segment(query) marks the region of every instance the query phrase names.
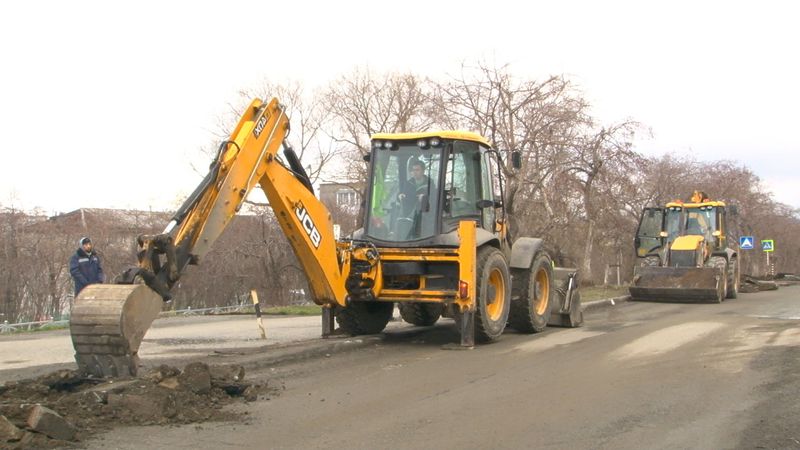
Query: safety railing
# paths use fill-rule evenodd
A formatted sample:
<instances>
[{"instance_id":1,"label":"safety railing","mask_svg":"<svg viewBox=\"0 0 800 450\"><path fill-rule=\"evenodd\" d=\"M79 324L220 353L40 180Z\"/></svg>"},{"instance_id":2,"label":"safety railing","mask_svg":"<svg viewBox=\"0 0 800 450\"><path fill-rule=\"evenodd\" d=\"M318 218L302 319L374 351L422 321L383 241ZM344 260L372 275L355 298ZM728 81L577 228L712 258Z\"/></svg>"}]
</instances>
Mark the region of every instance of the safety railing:
<instances>
[{"instance_id":1,"label":"safety railing","mask_svg":"<svg viewBox=\"0 0 800 450\"><path fill-rule=\"evenodd\" d=\"M197 308L187 307L186 309L167 311L162 312L159 317L163 317L186 316L243 313L253 309L253 305L245 303L244 304L203 308ZM63 320L54 320L12 323L4 320L0 325L0 334L27 331L35 331L43 328L69 326L69 319Z\"/></svg>"},{"instance_id":2,"label":"safety railing","mask_svg":"<svg viewBox=\"0 0 800 450\"><path fill-rule=\"evenodd\" d=\"M31 331L40 329L45 327L56 326L66 326L70 322L67 320L59 320L57 321L51 320L45 321L24 322L16 323L8 323L8 321L3 321L0 325L0 333L7 333L23 331Z\"/></svg>"}]
</instances>

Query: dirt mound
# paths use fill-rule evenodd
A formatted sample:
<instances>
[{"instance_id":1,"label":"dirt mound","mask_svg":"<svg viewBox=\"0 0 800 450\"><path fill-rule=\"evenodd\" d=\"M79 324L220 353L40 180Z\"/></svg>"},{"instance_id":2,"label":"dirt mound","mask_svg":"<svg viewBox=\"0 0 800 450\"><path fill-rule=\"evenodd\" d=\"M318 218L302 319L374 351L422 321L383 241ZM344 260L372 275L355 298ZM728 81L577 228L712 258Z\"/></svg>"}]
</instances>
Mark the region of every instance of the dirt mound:
<instances>
[{"instance_id":1,"label":"dirt mound","mask_svg":"<svg viewBox=\"0 0 800 450\"><path fill-rule=\"evenodd\" d=\"M280 390L264 382L245 382L243 366L211 366L196 362L188 365L182 370L174 367L163 365L137 378L120 380L84 378L77 371L65 370L54 372L35 379L8 382L0 388L0 448L48 448L69 446L98 432L122 425L182 424L209 421L237 420L237 414L223 410L224 406L233 403L268 399Z\"/></svg>"}]
</instances>

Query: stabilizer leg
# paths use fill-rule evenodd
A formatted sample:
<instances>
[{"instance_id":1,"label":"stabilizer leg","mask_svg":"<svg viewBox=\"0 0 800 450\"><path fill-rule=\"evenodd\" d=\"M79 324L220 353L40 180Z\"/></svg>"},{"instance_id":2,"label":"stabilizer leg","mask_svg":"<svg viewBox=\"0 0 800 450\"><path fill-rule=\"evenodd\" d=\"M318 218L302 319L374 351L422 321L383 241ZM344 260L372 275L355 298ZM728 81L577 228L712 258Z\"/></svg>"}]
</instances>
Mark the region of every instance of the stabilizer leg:
<instances>
[{"instance_id":1,"label":"stabilizer leg","mask_svg":"<svg viewBox=\"0 0 800 450\"><path fill-rule=\"evenodd\" d=\"M326 306L328 305L322 307L322 338L326 338L330 337L333 333L335 328L335 321L334 306Z\"/></svg>"},{"instance_id":2,"label":"stabilizer leg","mask_svg":"<svg viewBox=\"0 0 800 450\"><path fill-rule=\"evenodd\" d=\"M475 341L475 310L468 310L462 313L460 335L461 333L461 347L465 347L470 348L474 347Z\"/></svg>"}]
</instances>

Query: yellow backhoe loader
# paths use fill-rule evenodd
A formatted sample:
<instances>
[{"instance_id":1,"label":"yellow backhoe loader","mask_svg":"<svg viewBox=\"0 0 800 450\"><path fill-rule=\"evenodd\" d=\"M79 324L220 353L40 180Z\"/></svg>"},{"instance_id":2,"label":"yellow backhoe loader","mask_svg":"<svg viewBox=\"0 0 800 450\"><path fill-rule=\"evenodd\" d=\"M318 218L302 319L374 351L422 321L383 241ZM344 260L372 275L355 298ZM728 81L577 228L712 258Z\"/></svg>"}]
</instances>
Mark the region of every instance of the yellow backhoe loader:
<instances>
[{"instance_id":1,"label":"yellow backhoe loader","mask_svg":"<svg viewBox=\"0 0 800 450\"><path fill-rule=\"evenodd\" d=\"M443 315L454 317L460 330L462 347L497 339L508 324L522 332L540 332L546 325L579 326L582 321L577 275L574 269L555 268L540 239L524 237L511 241L502 200L502 173L498 154L483 137L473 133L452 131L376 135L372 137L365 201L364 227L348 238L336 240L330 213L314 194L312 185L297 156L286 141L290 121L276 98L265 104L257 98L247 108L229 139L223 142L207 176L174 215L162 234L139 236L138 266L125 272L114 285L91 285L75 299L70 322L76 360L82 373L100 377L136 375L138 345L187 265L200 263L252 189L258 185L263 190L306 275L314 302L322 306L322 336L331 335L337 321L341 330L352 335L380 333L388 323L396 302L404 319L418 325L430 325ZM513 167L519 167L519 153L513 152Z\"/></svg>"},{"instance_id":2,"label":"yellow backhoe loader","mask_svg":"<svg viewBox=\"0 0 800 450\"><path fill-rule=\"evenodd\" d=\"M703 192L695 191L687 202L677 200L662 207L644 208L635 239L635 248L637 256L633 282L629 289L633 300L670 301L701 301L722 302L724 298L736 298L739 287L740 271L737 251L729 247L727 233L727 214L725 202L713 201Z\"/></svg>"}]
</instances>

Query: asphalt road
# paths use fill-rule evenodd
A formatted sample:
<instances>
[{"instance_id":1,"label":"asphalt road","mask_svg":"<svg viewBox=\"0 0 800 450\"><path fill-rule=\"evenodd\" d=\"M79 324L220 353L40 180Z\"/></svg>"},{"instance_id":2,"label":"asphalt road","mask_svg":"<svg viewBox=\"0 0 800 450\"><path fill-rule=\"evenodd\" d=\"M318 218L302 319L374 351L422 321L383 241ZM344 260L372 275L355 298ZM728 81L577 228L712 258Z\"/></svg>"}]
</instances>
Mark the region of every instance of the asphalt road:
<instances>
[{"instance_id":1,"label":"asphalt road","mask_svg":"<svg viewBox=\"0 0 800 450\"><path fill-rule=\"evenodd\" d=\"M299 335L318 336L319 318L274 319L272 329L286 344L257 341L252 318L202 319L159 321L142 346L143 358L150 363L194 359L245 364L249 378L268 378L272 384L286 387L278 397L238 407L247 414L243 423L209 423L175 427L120 428L86 443L91 448L230 448L248 446L258 448L633 448L800 448L800 286L744 296L721 304L625 303L588 312L583 329L552 328L538 335L505 334L497 343L463 351L443 351L443 345L459 339L450 319L431 327L417 328L395 322L382 336L289 344ZM51 332L16 344L28 350L69 337ZM69 361L0 371L0 378L67 365ZM9 337L0 339L0 361L8 364ZM305 353L307 358L285 358L279 355ZM276 332L280 323L287 335Z\"/></svg>"},{"instance_id":2,"label":"asphalt road","mask_svg":"<svg viewBox=\"0 0 800 450\"><path fill-rule=\"evenodd\" d=\"M586 318L586 326L579 329L550 329L538 335L505 334L499 342L465 351L442 350L442 345L457 338L448 320L429 328L399 328L356 349L273 367L258 368L250 374L285 384L285 391L274 399L245 406L249 419L242 423L207 424L165 428L143 427L116 430L89 442L90 448L462 448L710 448L800 448L800 286L778 291L743 295L720 305L698 304L625 303L591 312Z\"/></svg>"}]
</instances>

